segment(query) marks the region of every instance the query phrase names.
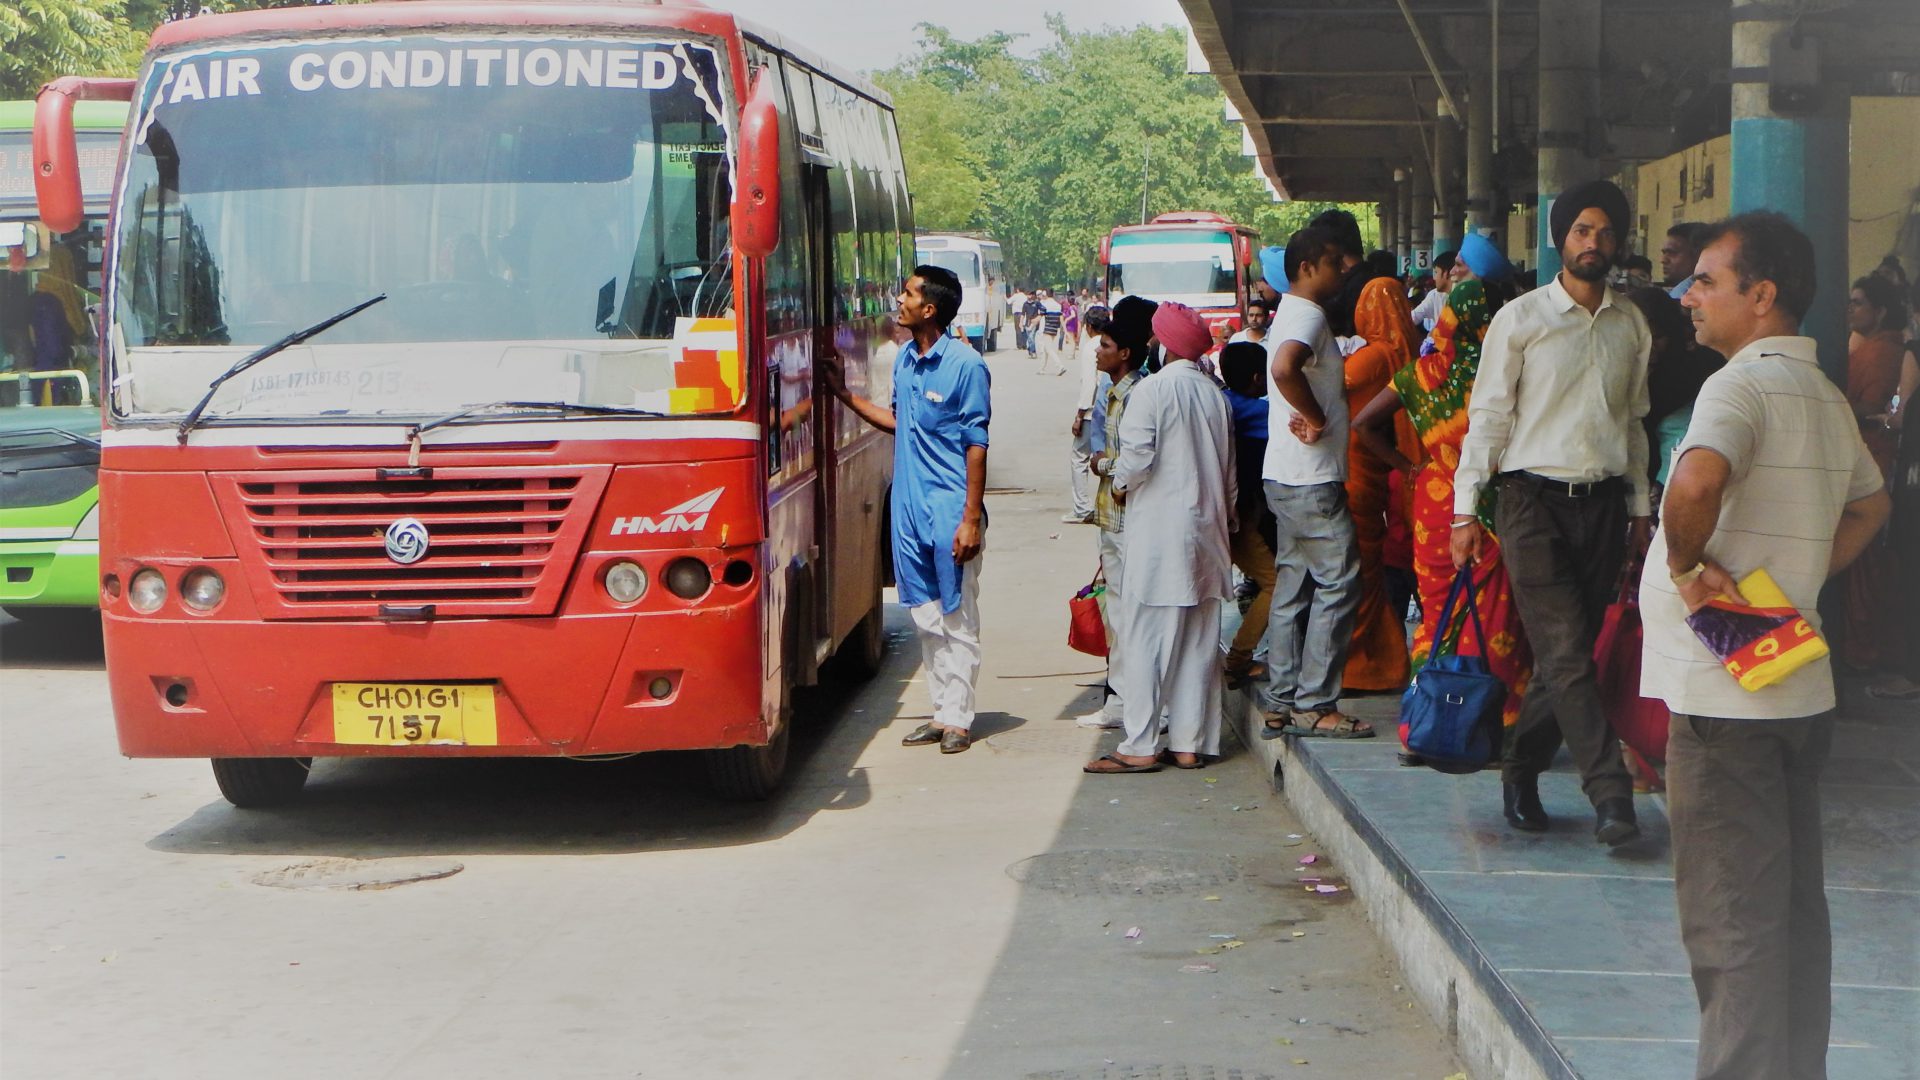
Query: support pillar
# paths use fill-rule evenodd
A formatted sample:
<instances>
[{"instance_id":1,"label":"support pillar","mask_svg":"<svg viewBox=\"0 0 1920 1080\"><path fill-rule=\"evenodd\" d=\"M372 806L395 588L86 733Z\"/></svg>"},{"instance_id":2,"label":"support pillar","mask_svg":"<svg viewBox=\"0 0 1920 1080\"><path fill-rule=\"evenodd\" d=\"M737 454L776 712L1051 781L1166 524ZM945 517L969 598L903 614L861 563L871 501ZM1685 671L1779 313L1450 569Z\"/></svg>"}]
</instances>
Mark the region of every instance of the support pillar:
<instances>
[{"instance_id":1,"label":"support pillar","mask_svg":"<svg viewBox=\"0 0 1920 1080\"><path fill-rule=\"evenodd\" d=\"M1552 203L1563 190L1600 176L1599 163L1587 155L1588 104L1597 101L1597 73L1603 5L1589 0L1538 0L1539 61L1538 154L1538 280L1542 286L1561 269L1560 255L1551 238L1550 217ZM1624 246L1628 237L1618 238Z\"/></svg>"},{"instance_id":2,"label":"support pillar","mask_svg":"<svg viewBox=\"0 0 1920 1080\"><path fill-rule=\"evenodd\" d=\"M1377 204L1377 213L1379 225L1379 235L1376 250L1396 251L1398 198L1397 193L1390 193L1388 197Z\"/></svg>"},{"instance_id":3,"label":"support pillar","mask_svg":"<svg viewBox=\"0 0 1920 1080\"><path fill-rule=\"evenodd\" d=\"M1431 267L1433 226L1435 217L1432 174L1429 161L1419 161L1411 171L1410 185L1411 195L1411 246L1414 262L1413 270L1417 274L1427 273Z\"/></svg>"},{"instance_id":4,"label":"support pillar","mask_svg":"<svg viewBox=\"0 0 1920 1080\"><path fill-rule=\"evenodd\" d=\"M1494 81L1489 71L1470 76L1466 141L1466 227L1468 232L1477 232L1494 238L1497 246L1504 250L1505 217L1504 208L1497 203L1494 187L1492 112Z\"/></svg>"},{"instance_id":5,"label":"support pillar","mask_svg":"<svg viewBox=\"0 0 1920 1080\"><path fill-rule=\"evenodd\" d=\"M1407 170L1397 168L1394 173L1397 207L1396 215L1395 252L1403 276L1412 272L1411 232L1412 210L1411 185Z\"/></svg>"},{"instance_id":6,"label":"support pillar","mask_svg":"<svg viewBox=\"0 0 1920 1080\"><path fill-rule=\"evenodd\" d=\"M1851 289L1848 273L1850 99L1846 85L1822 74L1818 103L1807 111L1784 115L1773 112L1765 71L1784 58L1773 55L1777 40L1783 50L1791 46L1779 36L1790 29L1790 23L1760 19L1764 5L1754 0L1735 0L1732 48L1733 63L1730 203L1732 211L1773 210L1788 216L1810 237L1814 250L1816 294L1801 331L1817 340L1820 365L1838 385L1846 385L1848 336L1844 308ZM1830 69L1840 60L1828 51L1820 61ZM1824 44L1809 33L1804 42L1809 48Z\"/></svg>"},{"instance_id":7,"label":"support pillar","mask_svg":"<svg viewBox=\"0 0 1920 1080\"><path fill-rule=\"evenodd\" d=\"M1458 121L1444 98L1438 102L1438 120L1433 133L1433 164L1435 191L1430 258L1437 259L1441 254L1459 249L1461 214L1459 191L1456 175L1459 169L1462 133Z\"/></svg>"}]
</instances>

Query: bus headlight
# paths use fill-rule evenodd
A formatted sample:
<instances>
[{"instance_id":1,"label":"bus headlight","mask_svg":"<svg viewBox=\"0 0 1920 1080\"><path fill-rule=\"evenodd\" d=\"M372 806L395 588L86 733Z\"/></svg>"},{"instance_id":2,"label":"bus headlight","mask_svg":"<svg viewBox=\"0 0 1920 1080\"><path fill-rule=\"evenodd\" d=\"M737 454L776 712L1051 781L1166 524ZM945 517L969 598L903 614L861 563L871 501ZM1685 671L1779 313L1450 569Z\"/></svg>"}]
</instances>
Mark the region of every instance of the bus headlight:
<instances>
[{"instance_id":1,"label":"bus headlight","mask_svg":"<svg viewBox=\"0 0 1920 1080\"><path fill-rule=\"evenodd\" d=\"M626 604L634 603L644 595L649 581L643 568L634 562L622 560L609 564L603 576L603 586L608 596L617 603Z\"/></svg>"},{"instance_id":2,"label":"bus headlight","mask_svg":"<svg viewBox=\"0 0 1920 1080\"><path fill-rule=\"evenodd\" d=\"M83 518L74 531L71 539L85 541L97 541L99 537L100 508L97 502Z\"/></svg>"},{"instance_id":3,"label":"bus headlight","mask_svg":"<svg viewBox=\"0 0 1920 1080\"><path fill-rule=\"evenodd\" d=\"M182 600L188 607L201 612L209 611L218 606L224 597L224 581L216 571L206 568L200 568L189 572L181 582Z\"/></svg>"},{"instance_id":4,"label":"bus headlight","mask_svg":"<svg viewBox=\"0 0 1920 1080\"><path fill-rule=\"evenodd\" d=\"M150 567L137 572L130 581L128 589L128 602L134 611L145 614L157 611L165 601L167 594L166 580L160 572Z\"/></svg>"}]
</instances>

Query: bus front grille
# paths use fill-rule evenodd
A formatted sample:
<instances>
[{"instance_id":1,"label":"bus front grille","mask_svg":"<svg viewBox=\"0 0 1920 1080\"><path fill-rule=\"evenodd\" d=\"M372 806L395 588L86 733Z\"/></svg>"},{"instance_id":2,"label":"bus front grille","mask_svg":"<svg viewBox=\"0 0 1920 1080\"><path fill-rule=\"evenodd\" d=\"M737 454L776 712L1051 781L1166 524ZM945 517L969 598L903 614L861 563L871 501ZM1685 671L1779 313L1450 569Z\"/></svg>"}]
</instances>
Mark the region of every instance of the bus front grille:
<instances>
[{"instance_id":1,"label":"bus front grille","mask_svg":"<svg viewBox=\"0 0 1920 1080\"><path fill-rule=\"evenodd\" d=\"M549 615L557 605L607 479L607 468L442 468L425 479L386 480L370 469L358 469L215 475L215 485L256 584L255 594L267 618L376 617L382 604L433 605L437 615ZM425 553L415 561L400 561L412 553L401 535L414 528L405 522L416 522L425 532Z\"/></svg>"}]
</instances>

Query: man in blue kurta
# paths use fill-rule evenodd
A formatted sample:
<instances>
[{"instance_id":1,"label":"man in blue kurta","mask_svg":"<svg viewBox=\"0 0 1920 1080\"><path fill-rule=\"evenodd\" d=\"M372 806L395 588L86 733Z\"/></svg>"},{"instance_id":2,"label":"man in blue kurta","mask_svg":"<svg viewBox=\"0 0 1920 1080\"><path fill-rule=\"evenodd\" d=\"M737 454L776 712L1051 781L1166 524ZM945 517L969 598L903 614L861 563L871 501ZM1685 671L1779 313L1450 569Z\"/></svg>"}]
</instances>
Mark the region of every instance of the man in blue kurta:
<instances>
[{"instance_id":1,"label":"man in blue kurta","mask_svg":"<svg viewBox=\"0 0 1920 1080\"><path fill-rule=\"evenodd\" d=\"M848 391L837 362L829 360L822 367L829 391L869 423L896 434L892 501L892 549L899 600L910 610L921 645L924 670L934 709L933 719L904 737L903 745L939 745L944 754L968 749L981 656L977 586L986 520L983 505L990 412L990 376L984 360L968 343L946 333L961 304L961 283L952 272L936 266L918 266L899 297L895 320L913 336L896 357L890 409Z\"/></svg>"}]
</instances>

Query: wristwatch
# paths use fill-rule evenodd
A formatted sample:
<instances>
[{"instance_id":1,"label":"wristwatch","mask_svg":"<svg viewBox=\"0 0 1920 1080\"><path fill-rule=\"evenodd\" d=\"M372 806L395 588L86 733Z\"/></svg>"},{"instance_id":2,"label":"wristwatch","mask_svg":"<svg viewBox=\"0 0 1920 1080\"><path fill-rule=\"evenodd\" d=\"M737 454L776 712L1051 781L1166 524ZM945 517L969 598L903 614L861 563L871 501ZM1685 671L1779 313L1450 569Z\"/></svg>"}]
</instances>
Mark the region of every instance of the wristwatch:
<instances>
[{"instance_id":1,"label":"wristwatch","mask_svg":"<svg viewBox=\"0 0 1920 1080\"><path fill-rule=\"evenodd\" d=\"M1670 573L1671 580L1677 586L1684 586L1690 584L1701 576L1706 569L1704 562L1697 562L1692 568L1677 574Z\"/></svg>"}]
</instances>

